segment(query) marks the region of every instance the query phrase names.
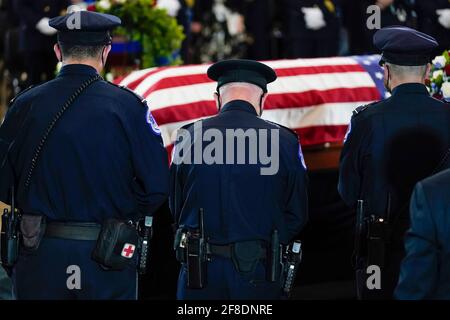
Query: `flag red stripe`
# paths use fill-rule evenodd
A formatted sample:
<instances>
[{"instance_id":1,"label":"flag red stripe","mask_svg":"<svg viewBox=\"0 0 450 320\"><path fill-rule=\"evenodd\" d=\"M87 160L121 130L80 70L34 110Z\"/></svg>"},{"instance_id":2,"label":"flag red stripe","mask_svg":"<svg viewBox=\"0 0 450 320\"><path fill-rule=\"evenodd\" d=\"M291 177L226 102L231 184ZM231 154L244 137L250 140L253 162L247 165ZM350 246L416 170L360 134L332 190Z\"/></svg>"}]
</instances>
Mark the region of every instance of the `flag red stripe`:
<instances>
[{"instance_id":1,"label":"flag red stripe","mask_svg":"<svg viewBox=\"0 0 450 320\"><path fill-rule=\"evenodd\" d=\"M269 95L265 107L267 109L274 109L297 108L313 106L328 103L341 103L348 102L371 101L379 99L379 93L377 89L373 87L368 88L364 87L360 88L344 88L321 91L315 90L305 92L286 94L277 94ZM155 110L151 112L155 118L156 122L160 125L176 122L184 121L213 115L217 113L217 109L214 101L200 101L181 105L177 105ZM151 99L149 103L151 107Z\"/></svg>"},{"instance_id":2,"label":"flag red stripe","mask_svg":"<svg viewBox=\"0 0 450 320\"><path fill-rule=\"evenodd\" d=\"M318 126L295 129L294 130L299 136L302 147L308 146L312 146L322 144L325 142L331 143L336 142L342 142L347 130L348 125L329 125L327 126Z\"/></svg>"},{"instance_id":3,"label":"flag red stripe","mask_svg":"<svg viewBox=\"0 0 450 320\"><path fill-rule=\"evenodd\" d=\"M154 70L148 71L150 72L145 73L138 78L127 84L127 87L132 90L135 90L139 84L143 82L146 78L152 75L160 72L170 67L161 67ZM123 78L122 82L124 80Z\"/></svg>"},{"instance_id":4,"label":"flag red stripe","mask_svg":"<svg viewBox=\"0 0 450 320\"><path fill-rule=\"evenodd\" d=\"M265 109L278 109L298 107L306 107L324 104L325 103L335 103L367 101L371 101L379 99L380 95L378 91L375 87L361 87L357 88L341 88L326 90L312 90L303 92L286 94L281 93L279 94L269 94L267 99Z\"/></svg>"},{"instance_id":5,"label":"flag red stripe","mask_svg":"<svg viewBox=\"0 0 450 320\"><path fill-rule=\"evenodd\" d=\"M366 72L360 65L356 64L354 65L341 65L319 66L314 66L290 68L278 69L275 70L278 76L278 77L291 76L296 76L312 74L337 73L354 72ZM143 96L146 97L153 92L159 90L203 83L212 82L206 74L192 74L190 75L174 76L161 79L156 83L147 89ZM129 89L134 89L136 86L132 88L128 85ZM143 76L147 77L148 75Z\"/></svg>"}]
</instances>

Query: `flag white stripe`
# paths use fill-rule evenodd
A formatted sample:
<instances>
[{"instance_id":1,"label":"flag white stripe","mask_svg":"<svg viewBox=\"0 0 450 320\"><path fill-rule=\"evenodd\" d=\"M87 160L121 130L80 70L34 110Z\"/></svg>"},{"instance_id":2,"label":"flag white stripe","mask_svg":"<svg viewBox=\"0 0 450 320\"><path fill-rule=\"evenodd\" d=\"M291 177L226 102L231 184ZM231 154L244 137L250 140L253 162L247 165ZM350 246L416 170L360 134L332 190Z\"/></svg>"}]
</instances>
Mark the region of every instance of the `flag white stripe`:
<instances>
[{"instance_id":1,"label":"flag white stripe","mask_svg":"<svg viewBox=\"0 0 450 320\"><path fill-rule=\"evenodd\" d=\"M145 78L135 89L136 93L143 95L147 92L149 88L161 80L167 78L179 76L187 76L192 75L205 74L210 65L202 65L184 66L173 68L164 69ZM263 62L275 69L280 69L302 67L327 66L348 65L356 65L358 64L354 59L346 57L337 57L333 58L303 59L269 61ZM121 85L127 85L143 74L139 71L139 76L134 75L134 73L130 74L133 80L129 80L128 77L122 80ZM148 73L151 69L147 69Z\"/></svg>"},{"instance_id":2,"label":"flag white stripe","mask_svg":"<svg viewBox=\"0 0 450 320\"><path fill-rule=\"evenodd\" d=\"M270 94L299 93L312 90L324 90L369 87L374 87L375 85L370 75L365 72L346 72L344 73L312 74L297 76L282 77L278 78L276 82L269 84L268 90ZM215 90L216 84L212 82L204 83L164 89L153 91L146 98L152 111L167 107L204 101L213 100L213 93Z\"/></svg>"},{"instance_id":3,"label":"flag white stripe","mask_svg":"<svg viewBox=\"0 0 450 320\"><path fill-rule=\"evenodd\" d=\"M357 61L350 57L332 57L330 58L324 58L304 59L282 60L264 61L264 63L275 69L283 69L287 68L289 69L299 67L303 67L326 66L351 65L358 65Z\"/></svg>"},{"instance_id":4,"label":"flag white stripe","mask_svg":"<svg viewBox=\"0 0 450 320\"><path fill-rule=\"evenodd\" d=\"M132 82L137 80L144 75L152 71L157 69L157 67L153 67L155 68L151 68L135 71L131 73L123 79L121 80L120 85L127 86Z\"/></svg>"}]
</instances>

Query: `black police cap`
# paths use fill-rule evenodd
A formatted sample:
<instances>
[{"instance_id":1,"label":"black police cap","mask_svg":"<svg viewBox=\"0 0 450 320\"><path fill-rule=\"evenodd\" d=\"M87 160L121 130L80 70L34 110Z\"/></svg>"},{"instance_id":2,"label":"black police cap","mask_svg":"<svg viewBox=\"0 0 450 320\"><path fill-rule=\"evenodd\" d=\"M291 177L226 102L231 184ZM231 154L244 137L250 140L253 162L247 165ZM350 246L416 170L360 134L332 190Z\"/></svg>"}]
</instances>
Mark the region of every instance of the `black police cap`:
<instances>
[{"instance_id":1,"label":"black police cap","mask_svg":"<svg viewBox=\"0 0 450 320\"><path fill-rule=\"evenodd\" d=\"M237 59L231 59L218 62L209 67L207 74L210 79L218 82L217 90L222 86L228 83L235 82L244 82L253 84L258 86L265 92L267 92L267 84L276 80L277 76L274 70L265 64L253 60Z\"/></svg>"},{"instance_id":2,"label":"black police cap","mask_svg":"<svg viewBox=\"0 0 450 320\"><path fill-rule=\"evenodd\" d=\"M112 15L86 11L77 11L66 15L53 18L49 21L49 25L58 31L58 42L63 44L82 45L90 46L101 45L108 45L112 42L110 31L115 27L121 25L121 19Z\"/></svg>"},{"instance_id":3,"label":"black police cap","mask_svg":"<svg viewBox=\"0 0 450 320\"><path fill-rule=\"evenodd\" d=\"M426 34L410 28L402 26L390 26L378 30L374 35L373 42L376 47L382 51L382 57L380 63L386 62L398 65L411 66L425 65L430 62L433 54L433 51L438 45L437 41L432 37Z\"/></svg>"}]
</instances>

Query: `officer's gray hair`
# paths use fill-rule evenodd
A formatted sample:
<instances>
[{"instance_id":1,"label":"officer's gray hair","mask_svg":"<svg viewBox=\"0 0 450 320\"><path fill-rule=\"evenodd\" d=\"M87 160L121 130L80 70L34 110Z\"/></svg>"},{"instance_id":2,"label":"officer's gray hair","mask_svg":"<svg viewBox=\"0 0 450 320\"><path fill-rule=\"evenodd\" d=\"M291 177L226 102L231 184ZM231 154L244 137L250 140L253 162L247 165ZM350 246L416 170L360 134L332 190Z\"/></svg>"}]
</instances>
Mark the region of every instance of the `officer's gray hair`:
<instances>
[{"instance_id":1,"label":"officer's gray hair","mask_svg":"<svg viewBox=\"0 0 450 320\"><path fill-rule=\"evenodd\" d=\"M226 91L230 89L237 88L241 89L244 88L250 91L258 97L263 94L263 90L258 86L250 83L244 82L232 82L224 85L220 87L219 92L221 95Z\"/></svg>"},{"instance_id":2,"label":"officer's gray hair","mask_svg":"<svg viewBox=\"0 0 450 320\"><path fill-rule=\"evenodd\" d=\"M415 66L403 66L390 63L386 63L393 75L394 75L401 78L411 77L426 77L427 65Z\"/></svg>"},{"instance_id":3,"label":"officer's gray hair","mask_svg":"<svg viewBox=\"0 0 450 320\"><path fill-rule=\"evenodd\" d=\"M60 44L61 51L62 53L63 59L74 59L78 60L93 59L100 59L101 57L104 46L86 46L74 45Z\"/></svg>"}]
</instances>

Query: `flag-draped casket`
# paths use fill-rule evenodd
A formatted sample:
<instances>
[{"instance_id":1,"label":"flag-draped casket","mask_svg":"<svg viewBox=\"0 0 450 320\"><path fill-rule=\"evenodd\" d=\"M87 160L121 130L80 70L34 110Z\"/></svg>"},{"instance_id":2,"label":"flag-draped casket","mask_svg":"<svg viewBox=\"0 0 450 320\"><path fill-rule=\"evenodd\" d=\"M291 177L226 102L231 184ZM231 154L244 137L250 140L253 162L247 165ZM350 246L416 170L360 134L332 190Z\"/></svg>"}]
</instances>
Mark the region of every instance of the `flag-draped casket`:
<instances>
[{"instance_id":1,"label":"flag-draped casket","mask_svg":"<svg viewBox=\"0 0 450 320\"><path fill-rule=\"evenodd\" d=\"M358 106L383 98L386 94L383 84L383 73L378 63L379 55L342 57L309 59L279 60L264 62L276 71L279 78L268 86L269 95L265 105L263 118L291 128L299 134L302 147L306 148L325 144L342 142L353 110ZM117 81L118 84L126 86L146 99L154 117L160 127L165 146L170 149L175 138L177 129L190 122L216 114L217 110L213 97L217 85L207 78L206 72L209 65L189 65L174 67L162 67L136 71Z\"/></svg>"}]
</instances>

